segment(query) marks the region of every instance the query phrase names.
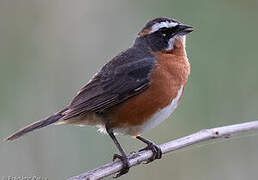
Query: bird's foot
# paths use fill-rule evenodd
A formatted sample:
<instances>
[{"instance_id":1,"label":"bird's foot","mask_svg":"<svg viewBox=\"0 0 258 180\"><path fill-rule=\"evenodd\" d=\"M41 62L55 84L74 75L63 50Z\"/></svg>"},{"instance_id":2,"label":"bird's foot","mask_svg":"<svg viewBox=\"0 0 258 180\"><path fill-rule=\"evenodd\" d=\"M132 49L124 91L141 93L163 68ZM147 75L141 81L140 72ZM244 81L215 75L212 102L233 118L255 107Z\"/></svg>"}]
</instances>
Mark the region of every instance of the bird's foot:
<instances>
[{"instance_id":1,"label":"bird's foot","mask_svg":"<svg viewBox=\"0 0 258 180\"><path fill-rule=\"evenodd\" d=\"M147 150L151 150L153 153L152 157L148 159L145 163L146 164L147 164L155 160L156 159L161 159L162 155L162 153L161 148L157 145L151 142L148 142L146 147L140 150L141 151Z\"/></svg>"},{"instance_id":2,"label":"bird's foot","mask_svg":"<svg viewBox=\"0 0 258 180\"><path fill-rule=\"evenodd\" d=\"M113 159L114 162L116 159L120 159L122 162L123 166L119 173L114 176L114 178L117 178L127 173L128 173L129 169L130 169L129 164L129 162L127 156L122 156L118 154L114 154Z\"/></svg>"}]
</instances>

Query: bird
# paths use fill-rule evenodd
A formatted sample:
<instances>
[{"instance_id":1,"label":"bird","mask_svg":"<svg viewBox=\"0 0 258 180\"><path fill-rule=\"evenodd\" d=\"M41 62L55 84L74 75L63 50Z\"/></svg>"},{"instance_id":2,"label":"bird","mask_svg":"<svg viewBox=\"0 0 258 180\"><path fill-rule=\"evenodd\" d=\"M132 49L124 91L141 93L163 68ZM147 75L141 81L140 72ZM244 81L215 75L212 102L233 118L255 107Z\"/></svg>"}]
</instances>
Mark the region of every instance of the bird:
<instances>
[{"instance_id":1,"label":"bird","mask_svg":"<svg viewBox=\"0 0 258 180\"><path fill-rule=\"evenodd\" d=\"M182 23L175 19L166 17L158 17L147 22L137 35L133 45L113 58L102 67L85 86L81 88L71 102L60 111L42 120L33 123L19 130L5 139L7 141L12 141L34 130L53 124L58 125L63 124L67 124L83 126L95 126L99 127L100 131L109 135L120 153L113 156L113 161L119 158L122 162L122 168L116 177L126 174L129 170L129 163L128 158L124 150L116 138L117 134L128 135L141 141L148 146L140 150L152 150L152 156L147 162L162 158L162 152L159 146L153 142L143 137L141 133L153 128L169 117L181 101L190 71L190 64L187 57L185 46L186 35L193 31L193 27Z\"/></svg>"}]
</instances>

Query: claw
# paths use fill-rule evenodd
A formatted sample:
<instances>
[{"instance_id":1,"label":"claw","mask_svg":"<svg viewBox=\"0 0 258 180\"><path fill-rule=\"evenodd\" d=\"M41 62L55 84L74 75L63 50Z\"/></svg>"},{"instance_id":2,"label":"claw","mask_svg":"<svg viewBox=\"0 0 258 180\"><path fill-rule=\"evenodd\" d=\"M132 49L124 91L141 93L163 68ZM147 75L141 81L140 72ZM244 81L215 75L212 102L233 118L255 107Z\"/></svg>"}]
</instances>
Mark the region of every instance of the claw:
<instances>
[{"instance_id":1,"label":"claw","mask_svg":"<svg viewBox=\"0 0 258 180\"><path fill-rule=\"evenodd\" d=\"M129 162L127 158L127 157L122 156L118 154L114 154L113 157L113 161L117 159L120 159L122 162L123 166L119 173L114 176L113 178L117 178L127 173L128 172L130 167L129 166Z\"/></svg>"},{"instance_id":2,"label":"claw","mask_svg":"<svg viewBox=\"0 0 258 180\"><path fill-rule=\"evenodd\" d=\"M152 157L148 159L145 163L146 164L147 164L155 160L156 159L161 159L162 155L162 152L159 146L158 146L153 143L148 143L146 147L140 150L141 151L147 150L151 150L153 153Z\"/></svg>"}]
</instances>

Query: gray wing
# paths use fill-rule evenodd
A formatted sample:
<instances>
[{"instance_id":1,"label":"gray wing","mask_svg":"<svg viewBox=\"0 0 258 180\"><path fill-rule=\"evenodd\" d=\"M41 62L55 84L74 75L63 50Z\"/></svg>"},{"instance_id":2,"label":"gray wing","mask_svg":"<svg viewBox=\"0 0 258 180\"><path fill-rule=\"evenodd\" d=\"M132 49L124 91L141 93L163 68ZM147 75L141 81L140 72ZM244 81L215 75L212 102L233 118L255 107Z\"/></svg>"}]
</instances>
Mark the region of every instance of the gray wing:
<instances>
[{"instance_id":1,"label":"gray wing","mask_svg":"<svg viewBox=\"0 0 258 180\"><path fill-rule=\"evenodd\" d=\"M64 119L68 119L77 115L89 112L102 112L107 109L124 101L129 98L138 94L143 91L149 86L150 78L151 73L154 66L154 57L149 57L141 59L137 60L129 61L119 59L115 59L105 65L101 70L86 86L82 88L74 99L73 99L65 116Z\"/></svg>"}]
</instances>

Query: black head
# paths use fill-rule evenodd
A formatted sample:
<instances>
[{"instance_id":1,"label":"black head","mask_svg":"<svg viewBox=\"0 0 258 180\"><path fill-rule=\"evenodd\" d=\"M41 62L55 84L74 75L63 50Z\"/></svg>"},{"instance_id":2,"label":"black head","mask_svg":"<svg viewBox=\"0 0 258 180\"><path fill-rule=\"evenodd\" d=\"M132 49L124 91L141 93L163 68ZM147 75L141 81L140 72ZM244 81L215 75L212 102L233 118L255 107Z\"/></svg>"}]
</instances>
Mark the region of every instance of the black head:
<instances>
[{"instance_id":1,"label":"black head","mask_svg":"<svg viewBox=\"0 0 258 180\"><path fill-rule=\"evenodd\" d=\"M148 22L143 29L139 32L138 37L140 39L145 40L150 48L154 51L166 50L170 50L174 49L174 43L176 39L184 41L185 35L193 31L192 26L187 25L183 24L178 21L174 19L168 18L157 18Z\"/></svg>"}]
</instances>

